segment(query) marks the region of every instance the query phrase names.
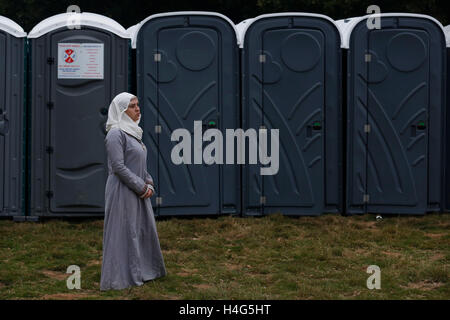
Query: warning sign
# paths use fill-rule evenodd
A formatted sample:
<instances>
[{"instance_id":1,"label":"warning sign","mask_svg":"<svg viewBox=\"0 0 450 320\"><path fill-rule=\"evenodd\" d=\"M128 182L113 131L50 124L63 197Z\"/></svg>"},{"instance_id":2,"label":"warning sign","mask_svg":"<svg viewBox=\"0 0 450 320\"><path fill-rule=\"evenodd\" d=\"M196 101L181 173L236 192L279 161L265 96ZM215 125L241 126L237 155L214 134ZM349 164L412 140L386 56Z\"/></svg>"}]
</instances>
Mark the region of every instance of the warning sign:
<instances>
[{"instance_id":1,"label":"warning sign","mask_svg":"<svg viewBox=\"0 0 450 320\"><path fill-rule=\"evenodd\" d=\"M58 79L104 79L104 43L58 43Z\"/></svg>"}]
</instances>

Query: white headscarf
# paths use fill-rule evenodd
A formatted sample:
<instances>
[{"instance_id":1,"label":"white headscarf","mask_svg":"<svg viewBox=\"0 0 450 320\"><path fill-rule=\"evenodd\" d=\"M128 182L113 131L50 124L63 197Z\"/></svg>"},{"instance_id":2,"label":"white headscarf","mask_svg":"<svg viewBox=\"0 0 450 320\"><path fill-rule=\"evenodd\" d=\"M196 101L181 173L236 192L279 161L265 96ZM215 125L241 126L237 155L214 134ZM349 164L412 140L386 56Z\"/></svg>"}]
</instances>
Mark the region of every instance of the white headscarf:
<instances>
[{"instance_id":1,"label":"white headscarf","mask_svg":"<svg viewBox=\"0 0 450 320\"><path fill-rule=\"evenodd\" d=\"M142 141L142 134L143 130L139 126L140 118L136 121L134 121L125 113L131 100L137 97L127 92L124 92L117 95L112 101L110 105L108 115L108 119L106 125L106 129L107 133L111 128L118 128Z\"/></svg>"}]
</instances>

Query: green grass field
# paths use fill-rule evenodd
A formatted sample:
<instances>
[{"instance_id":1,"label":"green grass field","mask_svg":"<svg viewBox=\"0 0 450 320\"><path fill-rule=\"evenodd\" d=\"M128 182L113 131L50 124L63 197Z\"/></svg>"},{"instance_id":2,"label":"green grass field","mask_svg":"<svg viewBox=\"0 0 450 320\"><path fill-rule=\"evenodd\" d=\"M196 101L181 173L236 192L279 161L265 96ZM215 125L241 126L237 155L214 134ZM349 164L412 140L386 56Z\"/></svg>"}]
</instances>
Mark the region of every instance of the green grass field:
<instances>
[{"instance_id":1,"label":"green grass field","mask_svg":"<svg viewBox=\"0 0 450 320\"><path fill-rule=\"evenodd\" d=\"M100 292L99 287L101 267L103 219L82 221L52 220L36 223L18 223L7 220L0 220L0 299L450 299L450 214L431 214L423 217L389 217L377 222L374 215L347 217L334 215L294 218L277 215L260 218L247 218L231 217L157 220L157 226L168 275L139 287L117 291ZM69 275L65 273L69 265L78 265L81 269L81 290L67 290L66 280ZM370 290L365 286L369 275L365 272L370 264L381 267L381 290Z\"/></svg>"}]
</instances>

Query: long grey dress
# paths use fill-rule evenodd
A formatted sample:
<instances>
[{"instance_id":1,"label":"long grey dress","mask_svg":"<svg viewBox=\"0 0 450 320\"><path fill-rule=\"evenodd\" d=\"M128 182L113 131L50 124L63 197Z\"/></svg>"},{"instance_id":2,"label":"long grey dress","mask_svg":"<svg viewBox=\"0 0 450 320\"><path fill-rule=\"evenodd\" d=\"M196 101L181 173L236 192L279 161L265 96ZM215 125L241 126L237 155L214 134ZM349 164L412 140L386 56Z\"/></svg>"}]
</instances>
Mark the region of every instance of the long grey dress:
<instances>
[{"instance_id":1,"label":"long grey dress","mask_svg":"<svg viewBox=\"0 0 450 320\"><path fill-rule=\"evenodd\" d=\"M149 198L145 199L138 198L143 192L146 183L153 183L153 179L146 169L147 151L137 139L117 128L113 128L108 133L105 139L106 148L108 159L109 174L106 185L105 196L105 213L103 237L103 258L100 287L101 290L116 289L123 289L128 287L141 285L146 281L165 276L166 272L157 232L153 209Z\"/></svg>"}]
</instances>

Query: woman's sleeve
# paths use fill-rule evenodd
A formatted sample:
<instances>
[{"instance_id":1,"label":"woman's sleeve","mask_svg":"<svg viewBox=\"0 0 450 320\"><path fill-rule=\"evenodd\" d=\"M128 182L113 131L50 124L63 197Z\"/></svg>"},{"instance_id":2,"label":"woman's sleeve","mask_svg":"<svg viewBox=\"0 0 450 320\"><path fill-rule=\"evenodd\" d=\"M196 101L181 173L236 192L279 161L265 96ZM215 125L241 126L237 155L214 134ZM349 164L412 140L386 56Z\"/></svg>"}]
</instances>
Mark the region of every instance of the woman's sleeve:
<instances>
[{"instance_id":1,"label":"woman's sleeve","mask_svg":"<svg viewBox=\"0 0 450 320\"><path fill-rule=\"evenodd\" d=\"M151 175L149 174L147 170L145 170L145 176L146 174L145 181L146 183L151 185L151 190L152 188L153 192L155 192L155 188L153 179Z\"/></svg>"},{"instance_id":2,"label":"woman's sleeve","mask_svg":"<svg viewBox=\"0 0 450 320\"><path fill-rule=\"evenodd\" d=\"M145 170L145 176L146 174L145 181L145 182L150 184L154 186L154 182L152 176L147 172L149 171Z\"/></svg>"},{"instance_id":3,"label":"woman's sleeve","mask_svg":"<svg viewBox=\"0 0 450 320\"><path fill-rule=\"evenodd\" d=\"M145 191L146 185L142 178L133 173L129 168L124 165L124 157L123 159L125 142L126 137L118 130L110 131L105 140L106 145L106 149L108 157L111 163L112 171L118 176L120 180L138 195L142 195Z\"/></svg>"}]
</instances>

